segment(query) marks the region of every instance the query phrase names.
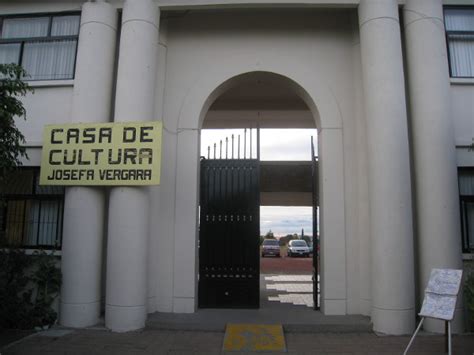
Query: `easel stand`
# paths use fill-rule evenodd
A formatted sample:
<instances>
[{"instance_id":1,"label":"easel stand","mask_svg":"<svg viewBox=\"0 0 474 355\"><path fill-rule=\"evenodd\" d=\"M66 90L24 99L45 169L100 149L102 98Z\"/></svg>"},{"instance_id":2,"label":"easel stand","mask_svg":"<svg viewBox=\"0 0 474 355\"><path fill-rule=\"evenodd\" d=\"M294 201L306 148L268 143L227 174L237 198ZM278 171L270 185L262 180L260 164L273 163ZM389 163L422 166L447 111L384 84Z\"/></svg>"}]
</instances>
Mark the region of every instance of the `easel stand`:
<instances>
[{"instance_id":1,"label":"easel stand","mask_svg":"<svg viewBox=\"0 0 474 355\"><path fill-rule=\"evenodd\" d=\"M448 352L446 353L451 354L451 332L450 321L445 321L445 352Z\"/></svg>"},{"instance_id":2,"label":"easel stand","mask_svg":"<svg viewBox=\"0 0 474 355\"><path fill-rule=\"evenodd\" d=\"M446 346L445 351L449 354L447 355L452 355L451 334L451 325L450 321L445 321L446 331L446 335L445 333L446 339ZM425 318L426 317L422 317L420 322L411 338L409 343L406 348L403 354L404 355L406 355L415 338L421 327Z\"/></svg>"},{"instance_id":3,"label":"easel stand","mask_svg":"<svg viewBox=\"0 0 474 355\"><path fill-rule=\"evenodd\" d=\"M426 289L423 303L419 315L421 319L406 349L403 354L406 355L422 325L425 318L437 319L445 322L445 351L450 355L452 354L451 337L451 322L454 317L454 312L462 278L462 270L450 269L432 269L429 281Z\"/></svg>"}]
</instances>

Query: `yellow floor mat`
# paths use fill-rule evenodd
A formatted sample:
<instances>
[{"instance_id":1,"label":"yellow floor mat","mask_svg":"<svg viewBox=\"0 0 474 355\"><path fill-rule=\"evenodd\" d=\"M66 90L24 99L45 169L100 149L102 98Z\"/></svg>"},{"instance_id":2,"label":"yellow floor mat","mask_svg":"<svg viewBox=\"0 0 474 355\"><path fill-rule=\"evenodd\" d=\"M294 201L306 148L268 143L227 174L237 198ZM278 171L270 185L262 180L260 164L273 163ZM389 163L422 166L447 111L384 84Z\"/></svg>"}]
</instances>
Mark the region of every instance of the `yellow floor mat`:
<instances>
[{"instance_id":1,"label":"yellow floor mat","mask_svg":"<svg viewBox=\"0 0 474 355\"><path fill-rule=\"evenodd\" d=\"M223 351L274 351L285 352L286 350L285 340L281 324L273 324L269 325L257 324L227 324L223 347Z\"/></svg>"}]
</instances>

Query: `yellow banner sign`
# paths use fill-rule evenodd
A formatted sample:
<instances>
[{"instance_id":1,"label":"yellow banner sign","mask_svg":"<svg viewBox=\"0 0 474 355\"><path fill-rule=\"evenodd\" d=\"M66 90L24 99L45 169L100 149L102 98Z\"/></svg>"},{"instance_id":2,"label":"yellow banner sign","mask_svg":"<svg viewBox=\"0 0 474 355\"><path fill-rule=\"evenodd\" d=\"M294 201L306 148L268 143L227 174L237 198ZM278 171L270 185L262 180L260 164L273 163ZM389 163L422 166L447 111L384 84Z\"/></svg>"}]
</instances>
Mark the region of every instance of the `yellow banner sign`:
<instances>
[{"instance_id":1,"label":"yellow banner sign","mask_svg":"<svg viewBox=\"0 0 474 355\"><path fill-rule=\"evenodd\" d=\"M45 126L41 165L40 180L40 185L113 185L117 186L144 185L158 185L160 181L161 151L162 139L162 122L127 122L95 124L83 123L75 124L49 125Z\"/></svg>"}]
</instances>

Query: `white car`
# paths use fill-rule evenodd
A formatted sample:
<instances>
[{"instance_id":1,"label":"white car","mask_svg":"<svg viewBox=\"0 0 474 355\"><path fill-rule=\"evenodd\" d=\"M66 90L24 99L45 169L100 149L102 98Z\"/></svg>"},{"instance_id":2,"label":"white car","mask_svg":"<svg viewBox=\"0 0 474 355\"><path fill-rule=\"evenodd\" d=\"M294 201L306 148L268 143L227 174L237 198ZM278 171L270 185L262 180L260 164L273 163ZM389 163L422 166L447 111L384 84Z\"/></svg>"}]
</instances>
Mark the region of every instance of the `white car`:
<instances>
[{"instance_id":1,"label":"white car","mask_svg":"<svg viewBox=\"0 0 474 355\"><path fill-rule=\"evenodd\" d=\"M305 240L291 240L288 245L287 253L288 257L298 256L302 256L309 257L310 254L310 250Z\"/></svg>"}]
</instances>

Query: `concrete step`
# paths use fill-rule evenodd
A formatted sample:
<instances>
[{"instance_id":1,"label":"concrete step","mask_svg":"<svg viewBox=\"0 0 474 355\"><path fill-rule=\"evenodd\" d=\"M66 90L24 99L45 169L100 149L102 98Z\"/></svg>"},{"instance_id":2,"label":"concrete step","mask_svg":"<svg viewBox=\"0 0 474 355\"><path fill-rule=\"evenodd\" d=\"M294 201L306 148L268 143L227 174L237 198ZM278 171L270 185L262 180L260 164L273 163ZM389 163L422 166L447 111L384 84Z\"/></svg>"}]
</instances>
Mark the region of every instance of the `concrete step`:
<instances>
[{"instance_id":1,"label":"concrete step","mask_svg":"<svg viewBox=\"0 0 474 355\"><path fill-rule=\"evenodd\" d=\"M282 307L282 310L276 307L269 309L260 309L256 310L242 309L201 309L194 313L189 314L159 313L149 314L146 329L177 330L212 331L224 332L228 323L263 324L281 324L286 333L318 333L322 332L347 333L363 333L372 332L372 325L369 317L356 315L338 316L325 316L320 311L316 311L309 309L299 309L295 307Z\"/></svg>"}]
</instances>

